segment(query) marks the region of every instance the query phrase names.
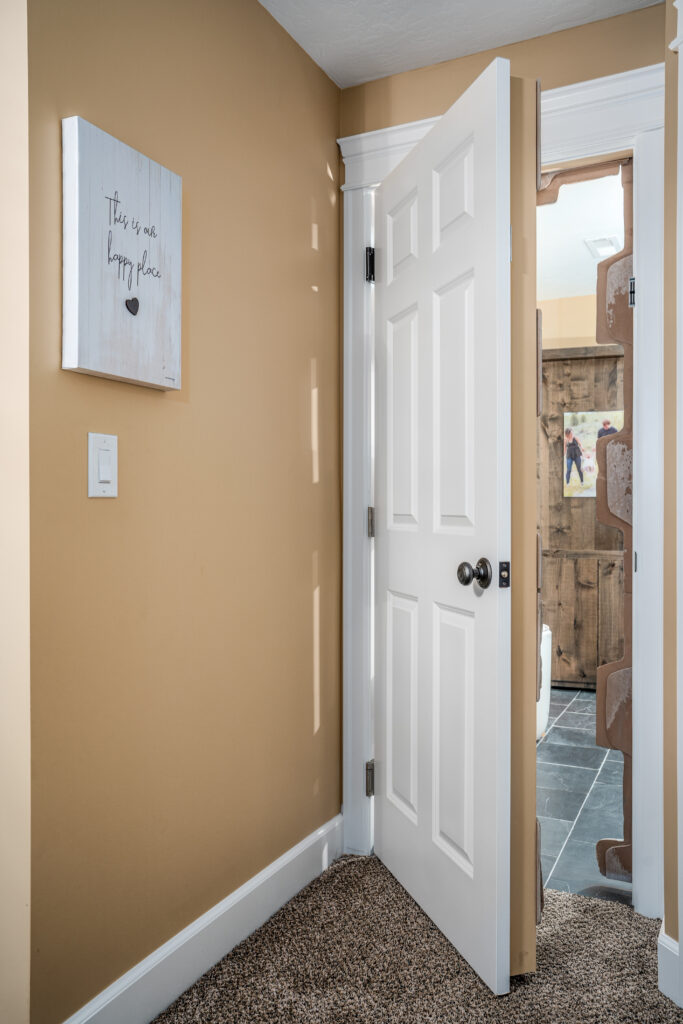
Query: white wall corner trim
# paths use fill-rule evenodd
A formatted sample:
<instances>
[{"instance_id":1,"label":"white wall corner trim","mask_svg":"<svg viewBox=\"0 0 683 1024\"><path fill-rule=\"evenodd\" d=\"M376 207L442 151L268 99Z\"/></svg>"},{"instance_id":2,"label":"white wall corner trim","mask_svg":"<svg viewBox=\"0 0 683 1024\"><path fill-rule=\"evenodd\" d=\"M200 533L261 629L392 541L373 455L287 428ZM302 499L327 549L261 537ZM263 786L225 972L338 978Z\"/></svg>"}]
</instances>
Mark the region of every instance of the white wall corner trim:
<instances>
[{"instance_id":1,"label":"white wall corner trim","mask_svg":"<svg viewBox=\"0 0 683 1024\"><path fill-rule=\"evenodd\" d=\"M658 982L660 991L674 1002L679 1003L679 943L666 934L662 925L658 940Z\"/></svg>"},{"instance_id":2,"label":"white wall corner trim","mask_svg":"<svg viewBox=\"0 0 683 1024\"><path fill-rule=\"evenodd\" d=\"M676 579L680 581L680 575L683 565L683 316L681 312L683 308L683 78L679 60L677 102L677 149L676 172L677 208L676 241L676 299L677 303L676 330L676 373L677 451L676 455L677 547ZM677 710L677 803L678 811L677 842L678 908L679 922L683 922L683 778L683 604L679 582L677 586L676 674ZM675 985L672 981L668 989L661 988L678 1006L683 1006L683 963L679 956L676 961ZM677 36L670 45L672 50L680 55L680 47L683 42L683 7L680 0L674 0L677 11Z\"/></svg>"},{"instance_id":3,"label":"white wall corner trim","mask_svg":"<svg viewBox=\"0 0 683 1024\"><path fill-rule=\"evenodd\" d=\"M69 1018L66 1024L148 1024L198 978L249 935L341 855L343 843L342 815L338 815L303 840L177 934L130 970Z\"/></svg>"}]
</instances>

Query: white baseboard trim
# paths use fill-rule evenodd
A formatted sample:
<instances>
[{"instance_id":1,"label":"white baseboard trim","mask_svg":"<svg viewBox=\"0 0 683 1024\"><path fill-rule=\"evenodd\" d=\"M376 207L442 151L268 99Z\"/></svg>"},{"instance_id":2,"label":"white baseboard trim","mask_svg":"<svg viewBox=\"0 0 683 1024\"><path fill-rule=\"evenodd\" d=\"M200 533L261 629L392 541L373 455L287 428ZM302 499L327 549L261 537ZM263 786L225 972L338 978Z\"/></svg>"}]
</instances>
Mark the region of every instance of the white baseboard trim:
<instances>
[{"instance_id":1,"label":"white baseboard trim","mask_svg":"<svg viewBox=\"0 0 683 1024\"><path fill-rule=\"evenodd\" d=\"M679 970L679 943L666 934L662 924L658 941L658 976L659 988L661 992L679 1006L681 1005L681 996Z\"/></svg>"},{"instance_id":2,"label":"white baseboard trim","mask_svg":"<svg viewBox=\"0 0 683 1024\"><path fill-rule=\"evenodd\" d=\"M100 993L67 1020L66 1024L147 1024L235 946L261 925L300 890L320 874L343 851L343 818L338 815L304 839L218 904L197 919Z\"/></svg>"}]
</instances>

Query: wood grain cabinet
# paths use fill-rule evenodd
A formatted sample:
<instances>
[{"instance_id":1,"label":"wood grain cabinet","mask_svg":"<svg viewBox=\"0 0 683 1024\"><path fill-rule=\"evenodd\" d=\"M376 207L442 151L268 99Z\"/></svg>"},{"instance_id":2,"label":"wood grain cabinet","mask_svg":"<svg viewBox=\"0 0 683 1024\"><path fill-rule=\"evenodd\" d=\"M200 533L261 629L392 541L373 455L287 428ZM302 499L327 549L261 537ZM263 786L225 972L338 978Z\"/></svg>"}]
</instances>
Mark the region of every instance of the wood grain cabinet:
<instances>
[{"instance_id":1,"label":"wood grain cabinet","mask_svg":"<svg viewBox=\"0 0 683 1024\"><path fill-rule=\"evenodd\" d=\"M597 666L620 659L623 647L623 537L621 531L597 522L595 497L564 498L563 493L564 450L563 437L565 412L623 409L623 356L620 346L593 346L585 348L547 350L543 352L543 408L538 435L538 467L543 565L542 596L544 621L552 630L553 650L552 681L561 685L595 688Z\"/></svg>"}]
</instances>

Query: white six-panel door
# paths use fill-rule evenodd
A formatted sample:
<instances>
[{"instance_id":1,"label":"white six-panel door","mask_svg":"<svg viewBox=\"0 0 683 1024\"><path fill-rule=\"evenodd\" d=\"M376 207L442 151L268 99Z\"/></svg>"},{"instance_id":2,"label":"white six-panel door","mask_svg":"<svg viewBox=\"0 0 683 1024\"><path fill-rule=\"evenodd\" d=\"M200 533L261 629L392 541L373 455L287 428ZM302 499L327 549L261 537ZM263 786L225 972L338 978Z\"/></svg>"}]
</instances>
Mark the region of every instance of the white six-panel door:
<instances>
[{"instance_id":1,"label":"white six-panel door","mask_svg":"<svg viewBox=\"0 0 683 1024\"><path fill-rule=\"evenodd\" d=\"M515 589L499 589L499 562L510 559L510 136L509 62L497 59L379 187L376 199L376 519L375 847L377 854L496 994L509 990L510 656L510 601ZM493 579L489 589L458 583L457 567L484 556L492 563ZM534 438L526 457L535 458Z\"/></svg>"}]
</instances>

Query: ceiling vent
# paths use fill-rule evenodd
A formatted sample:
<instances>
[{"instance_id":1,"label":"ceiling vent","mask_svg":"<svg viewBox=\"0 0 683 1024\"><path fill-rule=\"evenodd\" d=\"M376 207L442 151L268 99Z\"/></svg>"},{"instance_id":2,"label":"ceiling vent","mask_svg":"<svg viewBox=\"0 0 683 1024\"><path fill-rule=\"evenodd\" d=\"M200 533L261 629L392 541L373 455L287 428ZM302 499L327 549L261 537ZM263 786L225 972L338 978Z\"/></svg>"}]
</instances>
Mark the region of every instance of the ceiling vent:
<instances>
[{"instance_id":1,"label":"ceiling vent","mask_svg":"<svg viewBox=\"0 0 683 1024\"><path fill-rule=\"evenodd\" d=\"M620 251L623 246L615 235L608 237L602 237L594 239L585 239L585 244L594 259L600 261L604 260Z\"/></svg>"}]
</instances>

